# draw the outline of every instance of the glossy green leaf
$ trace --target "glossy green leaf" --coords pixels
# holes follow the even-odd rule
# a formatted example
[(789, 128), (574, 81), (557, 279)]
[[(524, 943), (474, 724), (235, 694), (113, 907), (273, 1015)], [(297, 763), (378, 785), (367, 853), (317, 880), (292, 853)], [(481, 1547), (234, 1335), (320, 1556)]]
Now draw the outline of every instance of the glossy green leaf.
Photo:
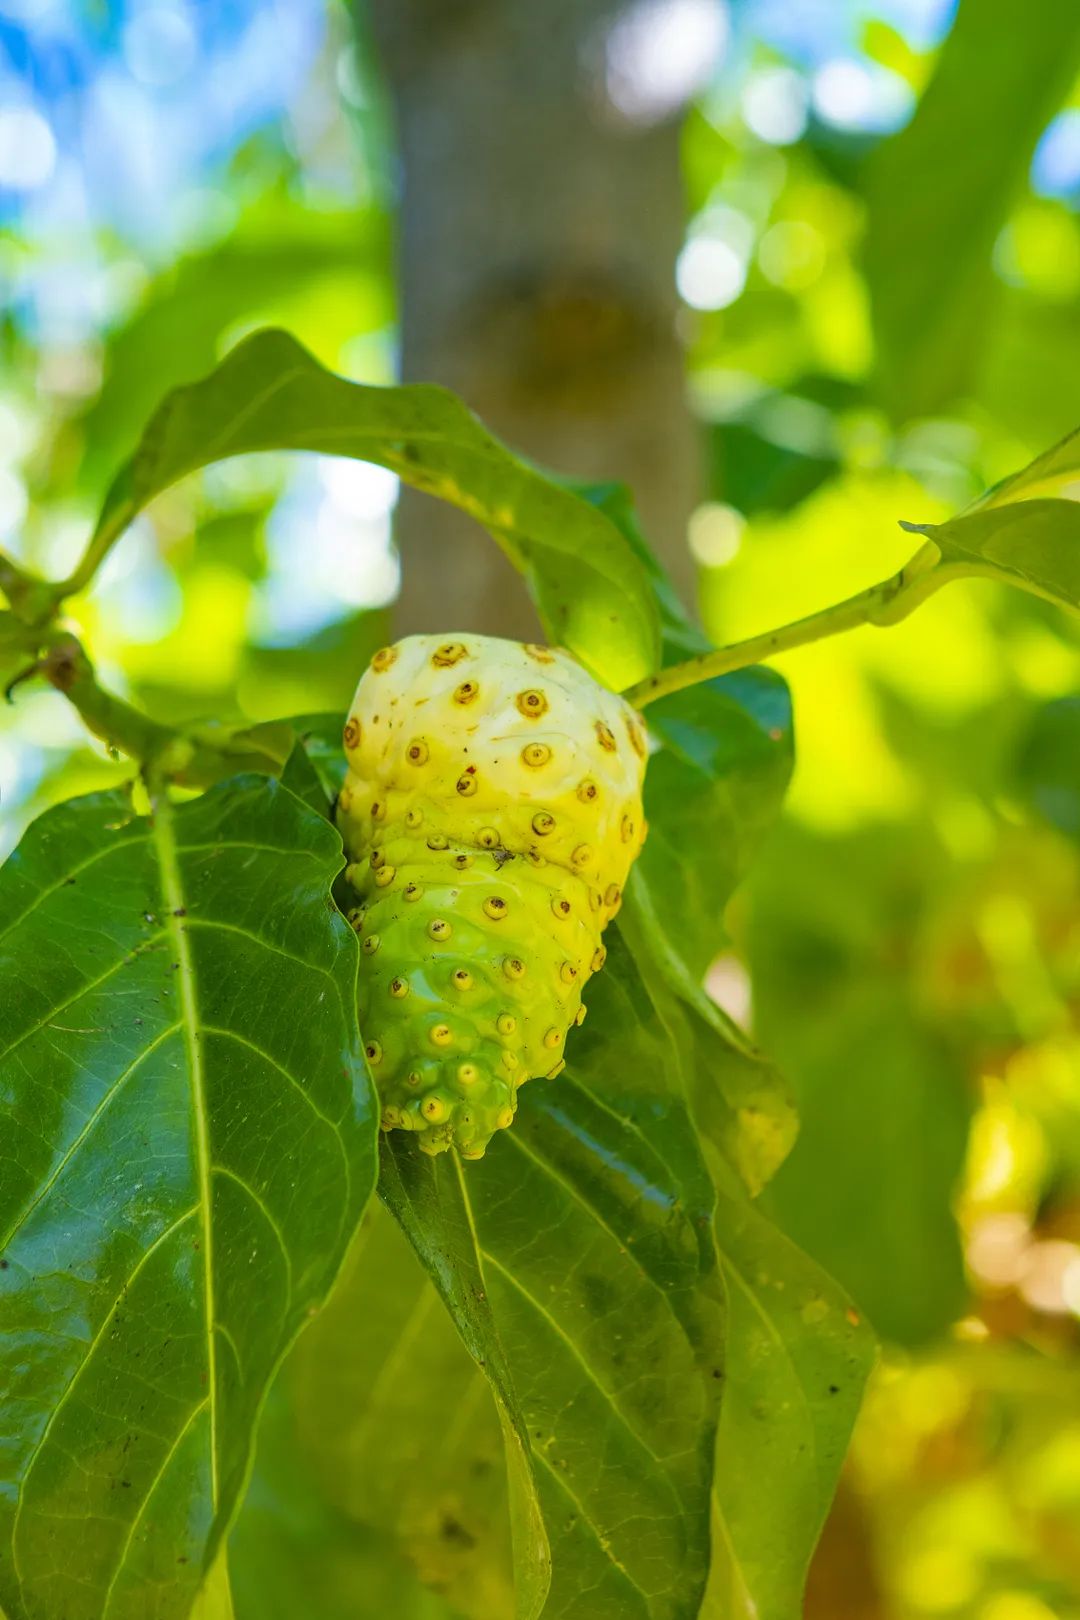
[[(295, 1448), (316, 1497), (355, 1526), (376, 1530), (391, 1557), (406, 1559), (423, 1583), (472, 1620), (514, 1613), (506, 1476), (500, 1423), (487, 1382), (467, 1354), (434, 1287), (391, 1216), (377, 1204), (369, 1211), (330, 1303), (296, 1347), (282, 1373), (282, 1385), (291, 1405)], [(420, 1436), (424, 1465), (416, 1466)]]
[(652, 671), (657, 649), (656, 609), (643, 569), (603, 514), (508, 452), (450, 392), (427, 384), (384, 389), (356, 384), (327, 371), (287, 333), (268, 329), (242, 341), (208, 377), (168, 394), (106, 497), (93, 544), (103, 552), (152, 498), (189, 472), (240, 453), (274, 449), (305, 450), (371, 461), (391, 469), (406, 482), (458, 506), (487, 527), (526, 578), (551, 638), (567, 646), (604, 683), (619, 690)]
[(651, 891), (655, 922), (671, 937), (699, 981), (723, 942), (723, 909), (779, 809), (790, 775), (793, 757), (790, 698), (786, 682), (770, 670), (750, 669), (694, 687), (649, 706), (647, 717), (650, 733), (663, 745), (650, 758), (645, 787), (645, 808), (650, 830), (636, 873)]
[[(723, 1318), (720, 1282), (709, 1224), (711, 1192), (681, 1096), (670, 1088), (667, 1034), (647, 999), (628, 1020), (626, 996), (640, 994), (627, 957), (620, 964), (616, 946), (582, 1036), (595, 1016), (598, 1035), (578, 1043), (568, 1070), (555, 1082), (524, 1087), (516, 1123), (478, 1165), (424, 1160), (407, 1139), (388, 1138), (381, 1190), (433, 1275), (473, 1356), (482, 1363), (521, 1448), (524, 1480), (544, 1524), (551, 1563), (551, 1590), (544, 1616), (596, 1620), (615, 1614), (669, 1620), (697, 1615), (707, 1570), (712, 1453), (723, 1370)], [(527, 1544), (518, 1530), (517, 1567), (539, 1564), (546, 1550), (538, 1535)], [(620, 1074), (621, 1086), (597, 1086), (592, 1066), (598, 1051), (606, 1075)]]
[[(757, 1191), (791, 1150), (795, 1121), (786, 1085), (689, 979), (684, 963), (658, 952), (643, 890), (634, 886), (618, 931), (626, 936), (639, 978), (627, 1001), (641, 1006), (646, 984), (664, 1034), (656, 1052), (643, 1053), (687, 1095), (712, 1180), (713, 1232), (727, 1300), (724, 1381), (714, 1477), (712, 1561), (702, 1613), (706, 1620), (795, 1620), (806, 1572), (830, 1503), (874, 1355), (874, 1339), (842, 1289), (782, 1233), (752, 1202), (747, 1190)], [(631, 1027), (627, 1006), (609, 1008), (601, 1000), (591, 1030), (598, 1069), (611, 1057), (613, 1074), (621, 1078), (633, 1060), (640, 1034)], [(620, 1052), (613, 1030), (627, 1030)], [(618, 954), (614, 972), (628, 973)]]
[(332, 1281), (374, 1179), (374, 1112), (355, 1019), (356, 941), (328, 897), (343, 856), (334, 830), (276, 782), (238, 777), (197, 800), (139, 817), (121, 792), (64, 804), (38, 820), (0, 874), (0, 1061), (5, 1129), (0, 1197), (0, 1295), (3, 1299), (0, 1594), (11, 1620), (181, 1620), (243, 1491), (260, 1403), (278, 1360)]
[(1068, 499), (1019, 499), (998, 504), (981, 506), (939, 525), (903, 524), (905, 528), (928, 536), (941, 550), (944, 563), (956, 563), (978, 575), (991, 577), (1032, 592), (1073, 610), (1080, 610), (1080, 506)]
[(728, 1373), (718, 1438), (713, 1562), (700, 1620), (798, 1620), (809, 1562), (829, 1509), (874, 1356), (873, 1339), (843, 1290), (745, 1196), (720, 1194), (715, 1225), (728, 1297)]
[(1066, 96), (1080, 60), (1080, 14), (1056, 0), (1032, 0), (1020, 21), (1011, 0), (961, 0), (958, 15), (942, 46), (935, 72), (909, 125), (878, 148), (867, 173), (868, 217), (865, 257), (878, 348), (880, 389), (899, 418), (930, 414), (969, 389), (976, 378), (995, 292), (992, 258), (994, 243), (1025, 180), (1036, 141)]
[[(241, 1512), (228, 1537), (228, 1554), (235, 1620), (402, 1620), (467, 1620), (436, 1593), (425, 1588), (387, 1533), (356, 1521), (335, 1504), (335, 1493), (323, 1494), (321, 1478), (309, 1466), (312, 1435), (301, 1441), (291, 1398), (292, 1369), (306, 1333), (286, 1360), (270, 1392), (260, 1421), (255, 1465)], [(351, 1433), (363, 1416), (363, 1406), (336, 1414), (341, 1434)], [(367, 1299), (364, 1328), (355, 1335), (358, 1343), (372, 1323), (374, 1301)]]
[(1080, 494), (1080, 428), (1067, 435), (1020, 470), (1002, 480), (986, 492), (969, 510), (973, 511), (1005, 505), (1016, 501), (1055, 497), (1075, 500)]

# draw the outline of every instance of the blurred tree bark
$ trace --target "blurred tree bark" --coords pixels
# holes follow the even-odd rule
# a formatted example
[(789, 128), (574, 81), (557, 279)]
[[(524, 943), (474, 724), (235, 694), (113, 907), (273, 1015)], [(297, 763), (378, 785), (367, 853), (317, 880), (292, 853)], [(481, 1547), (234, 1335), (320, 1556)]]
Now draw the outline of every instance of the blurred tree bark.
[[(693, 571), (685, 541), (687, 519), (698, 493), (697, 440), (686, 398), (673, 272), (684, 224), (677, 117), (637, 124), (619, 114), (605, 95), (604, 42), (627, 0), (366, 0), (367, 17), (386, 72), (396, 116), (403, 185), (399, 234), (403, 378), (439, 382), (457, 391), (495, 433), (534, 460), (564, 474), (631, 483), (647, 533), (689, 598)], [(423, 496), (404, 494), (397, 530), (403, 554), (402, 629), (464, 628), (535, 635), (535, 622), (520, 582), (493, 543), (469, 519)]]

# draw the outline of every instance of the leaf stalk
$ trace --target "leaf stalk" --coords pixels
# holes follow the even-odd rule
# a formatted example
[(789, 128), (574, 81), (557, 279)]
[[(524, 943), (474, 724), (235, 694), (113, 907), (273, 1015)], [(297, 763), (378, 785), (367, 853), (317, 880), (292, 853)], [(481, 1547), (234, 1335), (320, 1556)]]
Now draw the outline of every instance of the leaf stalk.
[(623, 693), (625, 700), (640, 710), (655, 701), (708, 680), (754, 665), (781, 653), (868, 624), (885, 627), (901, 622), (932, 594), (952, 580), (975, 572), (962, 563), (942, 563), (939, 547), (930, 540), (897, 574), (837, 603), (795, 621), (660, 670)]

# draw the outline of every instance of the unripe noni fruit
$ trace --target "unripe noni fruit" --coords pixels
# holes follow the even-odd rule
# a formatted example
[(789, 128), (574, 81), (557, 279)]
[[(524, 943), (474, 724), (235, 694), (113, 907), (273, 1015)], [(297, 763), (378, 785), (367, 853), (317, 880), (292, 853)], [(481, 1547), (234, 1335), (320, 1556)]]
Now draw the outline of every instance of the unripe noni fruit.
[(429, 1154), (456, 1145), (463, 1157), (480, 1158), (494, 1131), (512, 1124), (519, 1086), (531, 1077), (559, 1074), (568, 1031), (585, 1016), (581, 989), (604, 961), (602, 930), (619, 909), (623, 887), (645, 835), (641, 796), (647, 750), (643, 724), (629, 704), (600, 686), (564, 651), (461, 632), (452, 636), (411, 636), (375, 654), (358, 687), (344, 731), (349, 770), (336, 810), (349, 860), (346, 875), (357, 896), (349, 917), (361, 941), (360, 1010), (369, 1062), (380, 1091), (383, 1129), (409, 1129)]

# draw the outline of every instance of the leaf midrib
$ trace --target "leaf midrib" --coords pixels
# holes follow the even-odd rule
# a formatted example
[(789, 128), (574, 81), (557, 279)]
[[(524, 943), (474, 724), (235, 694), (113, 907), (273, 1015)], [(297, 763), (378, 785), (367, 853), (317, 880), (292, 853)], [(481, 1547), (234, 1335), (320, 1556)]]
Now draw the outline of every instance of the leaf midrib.
[(180, 1017), (190, 1080), (197, 1167), (198, 1196), (203, 1232), (202, 1250), (204, 1265), (205, 1314), (209, 1403), (211, 1504), (216, 1514), (219, 1498), (217, 1447), (217, 1394), (214, 1314), (213, 1229), (211, 1195), (211, 1162), (205, 1088), (206, 1077), (201, 1045), (195, 971), (188, 935), (180, 920), (188, 910), (181, 876), (172, 807), (165, 790), (156, 804), (150, 825), (151, 837), (158, 856), (162, 893), (167, 915), (166, 928), (175, 950)]

